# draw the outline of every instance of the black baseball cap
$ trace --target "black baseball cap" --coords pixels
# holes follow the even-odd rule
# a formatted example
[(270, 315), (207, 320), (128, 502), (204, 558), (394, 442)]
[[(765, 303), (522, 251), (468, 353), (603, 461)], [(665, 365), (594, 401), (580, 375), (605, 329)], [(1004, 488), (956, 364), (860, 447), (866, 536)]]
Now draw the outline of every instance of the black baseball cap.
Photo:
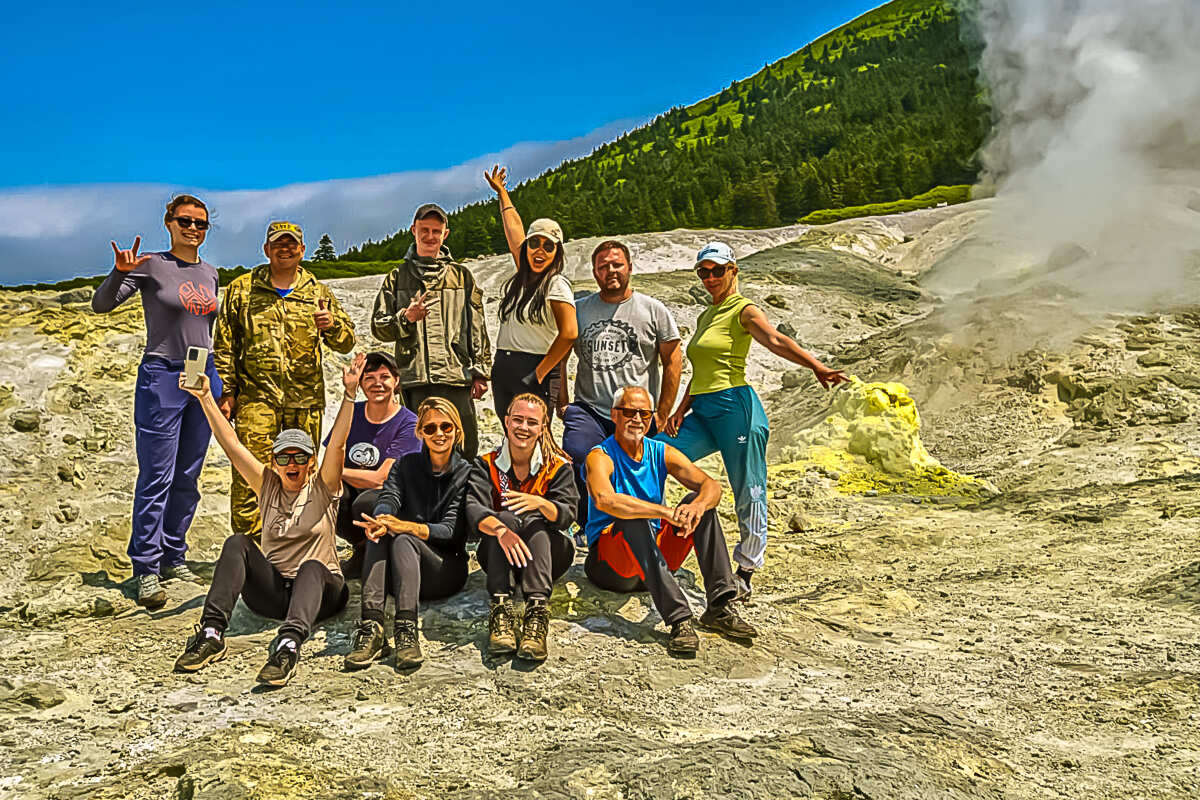
[(435, 203), (425, 203), (419, 207), (414, 214), (413, 221), (414, 226), (420, 220), (425, 218), (431, 214), (437, 216), (444, 224), (448, 224), (448, 214), (441, 206)]
[(366, 355), (363, 371), (364, 374), (375, 370), (382, 366), (386, 366), (392, 373), (397, 378), (399, 374), (398, 367), (393, 357), (385, 352), (379, 351), (375, 351)]

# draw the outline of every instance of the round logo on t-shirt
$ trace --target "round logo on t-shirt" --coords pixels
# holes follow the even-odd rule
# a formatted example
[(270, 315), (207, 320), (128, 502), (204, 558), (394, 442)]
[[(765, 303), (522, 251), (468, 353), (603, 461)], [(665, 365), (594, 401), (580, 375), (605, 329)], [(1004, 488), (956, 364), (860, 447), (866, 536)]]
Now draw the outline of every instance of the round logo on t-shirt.
[(636, 334), (632, 326), (620, 320), (600, 320), (588, 326), (582, 337), (585, 343), (583, 354), (589, 365), (595, 370), (605, 370), (619, 368), (632, 359), (638, 348)]
[(348, 451), (348, 460), (359, 467), (364, 468), (374, 468), (380, 463), (380, 452), (374, 445), (368, 442), (360, 442), (351, 446)]

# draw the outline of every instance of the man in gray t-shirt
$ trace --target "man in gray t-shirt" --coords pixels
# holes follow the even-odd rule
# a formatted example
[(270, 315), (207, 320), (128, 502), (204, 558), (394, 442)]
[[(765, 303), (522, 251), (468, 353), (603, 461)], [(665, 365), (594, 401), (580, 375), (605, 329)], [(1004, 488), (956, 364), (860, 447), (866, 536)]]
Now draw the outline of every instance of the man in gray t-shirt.
[[(598, 245), (592, 253), (593, 273), (599, 291), (576, 302), (579, 335), (573, 347), (579, 360), (575, 388), (575, 400), (563, 412), (564, 429), (563, 446), (573, 461), (581, 499), (578, 520), (581, 531), (586, 523), (586, 488), (583, 467), (588, 452), (614, 432), (611, 414), (614, 392), (627, 385), (646, 386), (656, 403), (654, 426), (660, 430), (673, 409), (680, 382), (682, 359), (678, 327), (663, 303), (630, 288), (631, 262), (627, 246), (608, 240)], [(565, 390), (561, 405), (565, 405)]]

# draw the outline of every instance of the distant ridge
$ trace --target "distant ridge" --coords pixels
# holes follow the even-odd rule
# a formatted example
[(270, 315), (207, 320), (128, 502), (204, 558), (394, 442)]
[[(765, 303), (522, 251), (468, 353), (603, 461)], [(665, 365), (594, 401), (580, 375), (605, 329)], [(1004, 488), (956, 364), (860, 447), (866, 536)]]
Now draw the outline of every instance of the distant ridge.
[[(514, 200), (526, 219), (549, 215), (560, 222), (569, 238), (654, 231), (675, 228), (765, 227), (792, 223), (815, 211), (898, 201), (938, 187), (973, 183), (979, 169), (974, 157), (988, 130), (988, 116), (969, 51), (959, 37), (959, 15), (946, 0), (893, 0), (826, 34), (753, 75), (687, 107), (676, 107), (582, 158), (568, 161), (513, 189)], [(506, 248), (495, 201), (472, 204), (452, 212), (449, 246), (458, 258), (500, 252)], [(338, 261), (385, 262), (402, 258), (412, 239), (403, 227), (387, 239), (350, 248)]]

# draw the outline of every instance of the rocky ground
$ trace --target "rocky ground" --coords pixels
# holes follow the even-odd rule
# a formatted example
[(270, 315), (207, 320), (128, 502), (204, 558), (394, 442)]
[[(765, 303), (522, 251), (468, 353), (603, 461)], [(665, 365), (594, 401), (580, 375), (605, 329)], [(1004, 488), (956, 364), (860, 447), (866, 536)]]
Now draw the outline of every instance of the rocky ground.
[[(750, 368), (772, 418), (772, 542), (748, 617), (764, 633), (752, 648), (705, 634), (696, 660), (675, 660), (664, 651), (665, 629), (644, 596), (622, 597), (594, 590), (576, 565), (554, 594), (550, 660), (537, 668), (483, 657), (485, 599), (478, 570), (460, 596), (421, 610), (427, 664), (409, 675), (382, 664), (354, 674), (340, 669), (357, 613), (354, 604), (308, 642), (294, 683), (274, 692), (254, 687), (273, 625), (238, 608), (226, 660), (193, 677), (172, 674), (170, 667), (198, 615), (204, 586), (168, 584), (168, 606), (152, 614), (133, 606), (125, 547), (133, 479), (131, 387), (141, 343), (139, 309), (93, 317), (75, 295), (0, 294), (0, 506), (0, 797), (635, 798), (1183, 798), (1200, 793), (1200, 555), (1195, 536), (1200, 500), (1200, 307), (1165, 308), (1092, 322), (1084, 336), (1052, 346), (1021, 340), (1026, 314), (1069, 313), (1069, 293), (1037, 289), (1023, 303), (982, 297), (954, 308), (933, 297), (937, 257), (965, 238), (988, 205), (978, 203), (890, 218), (746, 234), (735, 247), (765, 250), (743, 260), (743, 290), (823, 357), (868, 381), (903, 381), (920, 408), (925, 448), (945, 466), (978, 480), (934, 480), (931, 473), (887, 471), (873, 450), (846, 453), (836, 418), (847, 411), (805, 376), (758, 349)], [(686, 257), (704, 231), (635, 237), (639, 287), (667, 301), (688, 333), (702, 305)], [(193, 567), (207, 578), (226, 529), (228, 464), (214, 447), (203, 477), (204, 498), (191, 535)], [(378, 277), (336, 285), (362, 331)], [(581, 290), (589, 285), (584, 242), (572, 244), (573, 274)], [(486, 286), (499, 285), (502, 258), (473, 264)], [(697, 579), (685, 564), (682, 579), (699, 606)], [(721, 508), (732, 531), (731, 501)]]

